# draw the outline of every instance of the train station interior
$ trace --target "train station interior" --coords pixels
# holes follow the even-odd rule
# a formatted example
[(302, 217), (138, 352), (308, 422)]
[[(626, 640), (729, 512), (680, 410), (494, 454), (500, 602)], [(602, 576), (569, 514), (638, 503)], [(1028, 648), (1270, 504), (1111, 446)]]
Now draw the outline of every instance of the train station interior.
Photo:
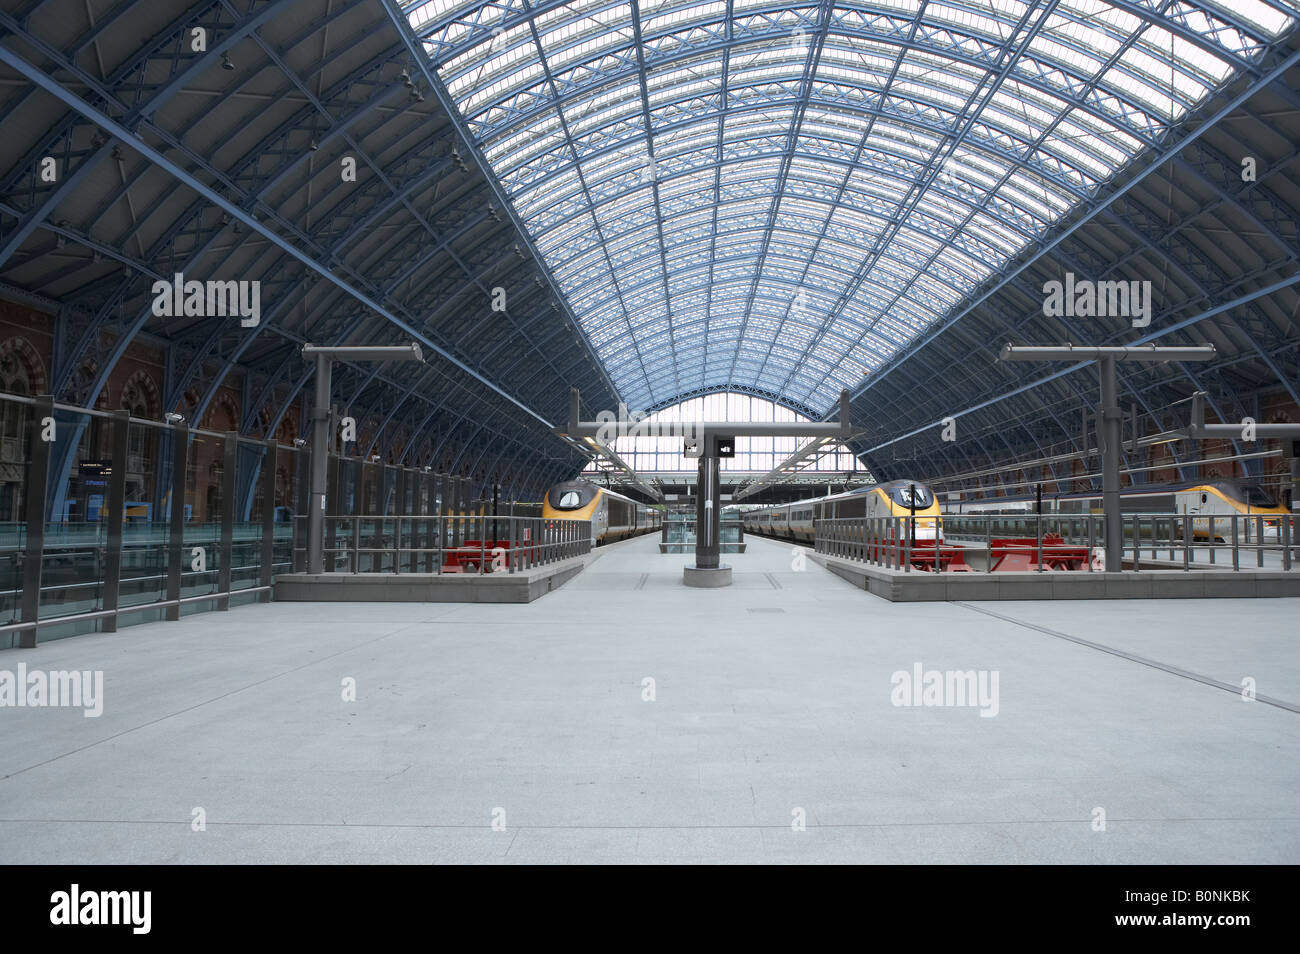
[(0, 0), (0, 864), (503, 864), (1284, 865), (1300, 856), (1300, 0), (726, 0)]

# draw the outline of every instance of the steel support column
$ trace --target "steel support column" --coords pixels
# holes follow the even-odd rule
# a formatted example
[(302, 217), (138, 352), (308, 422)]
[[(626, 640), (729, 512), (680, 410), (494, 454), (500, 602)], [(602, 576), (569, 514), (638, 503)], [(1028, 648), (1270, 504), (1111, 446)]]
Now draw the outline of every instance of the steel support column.
[(1122, 570), (1122, 519), (1120, 507), (1120, 463), (1122, 412), (1118, 402), (1116, 364), (1115, 355), (1103, 355), (1099, 361), (1100, 388), (1099, 431), (1102, 459), (1103, 509), (1104, 515), (1106, 568), (1109, 572)]
[(332, 417), (330, 403), (332, 360), (327, 354), (316, 354), (314, 401), (311, 415), (312, 429), (311, 463), (308, 508), (307, 555), (307, 573), (324, 573), (324, 525), (329, 447)]
[(697, 478), (695, 567), (702, 569), (715, 569), (719, 567), (720, 557), (720, 464), (716, 434), (706, 434), (703, 439), (703, 452), (699, 461)]
[[(183, 544), (185, 517), (185, 493), (189, 444), (189, 427), (183, 423), (172, 426), (171, 433), (173, 444), (172, 479), (170, 491), (170, 511), (168, 531), (166, 600), (173, 601), (180, 600), (182, 585)], [(179, 621), (181, 613), (181, 606), (174, 602), (165, 609), (165, 618), (170, 621)]]
[(32, 418), (29, 424), (30, 446), (30, 459), (27, 471), (26, 528), (23, 569), (23, 589), (21, 605), (21, 622), (33, 624), (32, 629), (19, 631), (19, 648), (35, 648), (37, 644), (37, 630), (35, 624), (39, 620), (45, 533), (45, 512), (51, 451), (50, 442), (45, 439), (46, 422), (55, 427), (53, 412), (54, 399), (52, 395), (40, 395), (32, 408)]
[(218, 591), (223, 594), (217, 601), (217, 609), (222, 611), (230, 609), (229, 593), (232, 587), (233, 575), (233, 542), (237, 481), (239, 440), (237, 432), (231, 431), (226, 434), (223, 444), (222, 500), (221, 531), (219, 550)]
[[(116, 611), (120, 600), (127, 459), (129, 448), (130, 413), (126, 409), (113, 413), (111, 438), (112, 458), (109, 482), (108, 505), (105, 515), (105, 552), (102, 609)], [(117, 616), (113, 615), (103, 618), (102, 631), (109, 634), (117, 631)]]
[[(278, 446), (275, 439), (265, 441), (265, 451), (262, 463), (262, 480), (263, 502), (259, 586), (272, 586), (274, 574), (274, 559), (276, 502), (275, 495)], [(259, 595), (259, 601), (264, 603), (271, 602), (271, 592), (268, 588)]]

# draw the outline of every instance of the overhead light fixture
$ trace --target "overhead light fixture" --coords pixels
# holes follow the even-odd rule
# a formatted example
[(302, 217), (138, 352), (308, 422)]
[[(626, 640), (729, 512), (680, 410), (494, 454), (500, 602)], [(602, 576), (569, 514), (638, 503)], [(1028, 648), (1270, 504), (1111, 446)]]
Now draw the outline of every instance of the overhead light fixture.
[(235, 68), (227, 53), (222, 53), (221, 68), (227, 71), (233, 71)]
[(310, 142), (310, 148), (312, 151), (316, 151), (319, 149), (319, 145), (316, 139), (314, 137)]
[(407, 88), (413, 88), (413, 83), (409, 71), (405, 68), (399, 73), (399, 77)]

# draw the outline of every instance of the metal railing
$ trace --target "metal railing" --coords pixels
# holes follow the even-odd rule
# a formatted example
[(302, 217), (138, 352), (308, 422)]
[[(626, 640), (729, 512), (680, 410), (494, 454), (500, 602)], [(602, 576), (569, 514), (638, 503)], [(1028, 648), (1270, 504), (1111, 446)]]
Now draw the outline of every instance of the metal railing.
[[(268, 535), (260, 524), (238, 524), (228, 533), (219, 525), (190, 524), (174, 528), (165, 523), (123, 527), (117, 534), (102, 523), (67, 523), (46, 525), (39, 550), (30, 546), (21, 525), (0, 524), (0, 621), (0, 638), (7, 636), (9, 645), (34, 645), (37, 633), (57, 630), (56, 636), (91, 632), (101, 625), (110, 632), (120, 620), (156, 612), (160, 618), (180, 619), (181, 609), (228, 608), (234, 598), (270, 599), (272, 574), (289, 569), (291, 526), (278, 523)], [(28, 569), (32, 561), (40, 561), (40, 573)]]
[(942, 543), (935, 545), (931, 518), (895, 517), (822, 519), (814, 522), (814, 550), (821, 554), (906, 571), (921, 569), (937, 572), (1018, 570), (1093, 572), (1108, 569), (1147, 571), (1204, 569), (1260, 569), (1290, 572), (1300, 568), (1300, 515), (1196, 515), (1135, 513), (1121, 515), (1123, 567), (1104, 567), (1104, 516), (1099, 514), (1010, 516), (1004, 515), (955, 515), (942, 517)]
[[(68, 635), (96, 631), (115, 632), (121, 619), (154, 612), (168, 620), (180, 619), (183, 608), (206, 604), (223, 611), (239, 598), (270, 600), (274, 569), (288, 561), (287, 525), (276, 523), (276, 463), (289, 463), (296, 453), (273, 442), (188, 427), (183, 422), (140, 419), (123, 410), (111, 412), (56, 403), (51, 396), (0, 395), (0, 401), (19, 406), (26, 460), (19, 479), (8, 476), (5, 497), (12, 522), (0, 529), (0, 604), (8, 617), (0, 625), (11, 646), (33, 647), (40, 632)], [(201, 456), (206, 465), (203, 494), (190, 481)], [(146, 456), (136, 446), (143, 436), (152, 448)], [(252, 506), (260, 493), (261, 507)]]
[[(179, 418), (162, 421), (59, 403), (50, 396), (0, 395), (0, 406), (17, 407), (18, 435), (6, 435), (0, 478), (0, 508), (11, 522), (0, 525), (0, 646), (35, 647), (38, 633), (47, 638), (118, 629), (118, 620), (147, 621), (151, 610), (167, 620), (180, 619), (183, 610), (223, 609), (248, 598), (270, 601), (276, 573), (302, 569), (305, 539), (296, 538), (293, 514), (307, 512), (308, 448), (188, 426)], [(498, 486), (475, 501), (470, 478), (422, 468), (330, 454), (326, 492), (330, 515), (370, 512), (405, 519), (430, 519), (419, 515), (467, 513), (475, 507), (508, 509), (516, 520), (540, 515), (541, 505), (497, 498)], [(543, 536), (516, 541), (514, 566), (551, 558), (561, 542)], [(408, 544), (424, 534), (422, 546), (438, 551), (439, 532), (420, 530), (403, 535)], [(520, 538), (532, 531), (517, 523)]]
[(935, 548), (932, 529), (916, 525), (914, 518), (884, 517), (821, 519), (814, 521), (814, 551), (826, 555), (894, 569), (911, 570), (916, 562), (942, 563), (941, 548)]
[[(466, 515), (385, 517), (371, 516), (328, 516), (325, 520), (325, 572), (346, 573), (517, 573), (592, 552), (591, 521), (534, 517)], [(298, 533), (298, 540), (305, 540), (305, 533)]]

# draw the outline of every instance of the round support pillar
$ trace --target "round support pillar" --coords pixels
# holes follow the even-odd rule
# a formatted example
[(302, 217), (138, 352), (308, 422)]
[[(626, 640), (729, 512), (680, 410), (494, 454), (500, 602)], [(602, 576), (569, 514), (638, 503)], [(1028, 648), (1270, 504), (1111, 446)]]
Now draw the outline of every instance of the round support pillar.
[(684, 569), (684, 584), (690, 587), (705, 588), (715, 588), (729, 586), (732, 582), (732, 568), (728, 565), (721, 565), (714, 567), (702, 567), (687, 565)]

